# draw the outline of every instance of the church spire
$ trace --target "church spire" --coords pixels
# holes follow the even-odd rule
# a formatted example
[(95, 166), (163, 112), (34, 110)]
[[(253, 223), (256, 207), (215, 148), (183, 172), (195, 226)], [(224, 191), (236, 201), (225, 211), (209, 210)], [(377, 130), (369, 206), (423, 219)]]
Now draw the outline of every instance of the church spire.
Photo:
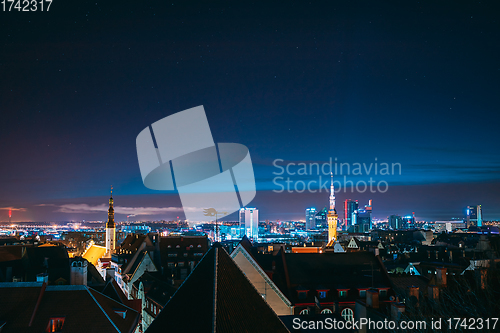
[(333, 172), (331, 172), (331, 180), (330, 197), (330, 211), (334, 211), (335, 209), (335, 193), (333, 179)]
[(109, 201), (108, 218), (108, 220), (106, 224), (106, 228), (115, 228), (114, 217), (113, 199), (112, 194), (113, 186), (111, 186), (111, 193)]

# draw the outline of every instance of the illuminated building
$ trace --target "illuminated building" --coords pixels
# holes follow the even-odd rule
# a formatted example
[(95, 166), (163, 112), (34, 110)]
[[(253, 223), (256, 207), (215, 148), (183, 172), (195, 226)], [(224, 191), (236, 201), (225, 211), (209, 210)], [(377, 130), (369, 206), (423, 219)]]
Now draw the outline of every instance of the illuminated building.
[(466, 219), (467, 227), (475, 226), (479, 227), (482, 226), (482, 210), (481, 205), (477, 205), (473, 206), (468, 206), (466, 210)]
[(239, 212), (239, 217), (240, 237), (247, 236), (248, 238), (256, 241), (258, 238), (258, 224), (259, 220), (258, 215), (258, 209), (254, 208), (241, 208)]
[(330, 202), (330, 207), (327, 218), (328, 222), (328, 243), (327, 247), (333, 247), (337, 239), (337, 224), (338, 216), (337, 212), (335, 208), (335, 197), (333, 179), (333, 172), (331, 175)]
[(357, 200), (355, 201), (354, 201), (350, 199), (346, 199), (344, 203), (344, 218), (346, 230), (350, 227), (356, 224), (356, 217), (359, 205)]
[(325, 228), (328, 226), (327, 221), (328, 209), (327, 211), (326, 207), (319, 211), (318, 211), (315, 217), (316, 223), (316, 228)]
[(401, 217), (402, 216), (392, 215), (388, 218), (388, 226), (394, 230), (402, 229), (402, 223), (403, 221)]
[(116, 236), (115, 232), (114, 213), (113, 202), (112, 191), (112, 187), (111, 190), (111, 195), (109, 200), (108, 219), (107, 223), (106, 224), (106, 254), (105, 256), (109, 258), (114, 253), (116, 244)]
[(306, 230), (316, 229), (316, 214), (317, 212), (315, 208), (307, 208), (305, 212), (306, 222)]

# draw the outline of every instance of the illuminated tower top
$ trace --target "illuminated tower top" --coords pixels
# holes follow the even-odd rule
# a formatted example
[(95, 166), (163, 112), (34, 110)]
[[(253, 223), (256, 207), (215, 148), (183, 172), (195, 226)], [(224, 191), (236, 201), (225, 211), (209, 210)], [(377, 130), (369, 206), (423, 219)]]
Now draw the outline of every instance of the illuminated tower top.
[(335, 203), (335, 195), (333, 179), (333, 171), (331, 174), (331, 180), (330, 197), (330, 211), (334, 211), (336, 214)]
[(107, 223), (106, 224), (106, 228), (115, 228), (114, 217), (113, 199), (112, 195), (112, 191), (113, 187), (111, 185), (111, 195), (109, 200), (108, 219)]

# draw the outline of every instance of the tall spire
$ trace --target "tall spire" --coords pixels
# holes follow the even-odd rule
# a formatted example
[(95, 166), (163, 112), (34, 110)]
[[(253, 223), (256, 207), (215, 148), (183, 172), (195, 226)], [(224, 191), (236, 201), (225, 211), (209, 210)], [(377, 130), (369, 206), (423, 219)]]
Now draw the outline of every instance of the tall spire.
[(113, 186), (111, 186), (111, 193), (109, 201), (108, 218), (108, 220), (106, 224), (106, 228), (115, 228), (114, 217), (113, 199), (112, 194)]
[(333, 172), (331, 172), (331, 180), (330, 197), (330, 210), (333, 211), (335, 210), (335, 193), (333, 179)]

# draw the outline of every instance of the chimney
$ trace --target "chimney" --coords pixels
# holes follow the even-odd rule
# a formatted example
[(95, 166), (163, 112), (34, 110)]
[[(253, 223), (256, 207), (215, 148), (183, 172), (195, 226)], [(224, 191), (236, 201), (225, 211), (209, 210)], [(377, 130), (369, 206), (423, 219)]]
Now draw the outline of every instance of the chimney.
[(377, 289), (370, 289), (366, 291), (366, 302), (367, 306), (372, 308), (377, 309), (379, 308), (379, 293)]
[(439, 290), (438, 286), (434, 285), (429, 285), (428, 288), (428, 297), (429, 299), (434, 301), (437, 302), (439, 301)]
[(477, 285), (481, 290), (485, 290), (487, 287), (487, 269), (485, 268), (479, 268), (475, 270), (475, 274), (477, 283)]
[(409, 289), (409, 297), (413, 297), (412, 296), (416, 298), (417, 302), (419, 301), (419, 287), (415, 286), (410, 286)]
[(401, 318), (401, 314), (405, 312), (405, 305), (402, 303), (396, 302), (392, 302), (391, 305), (391, 319), (394, 321), (399, 321)]
[(436, 274), (436, 282), (439, 287), (446, 287), (447, 285), (447, 268), (443, 267), (440, 267), (436, 269), (437, 276)]

